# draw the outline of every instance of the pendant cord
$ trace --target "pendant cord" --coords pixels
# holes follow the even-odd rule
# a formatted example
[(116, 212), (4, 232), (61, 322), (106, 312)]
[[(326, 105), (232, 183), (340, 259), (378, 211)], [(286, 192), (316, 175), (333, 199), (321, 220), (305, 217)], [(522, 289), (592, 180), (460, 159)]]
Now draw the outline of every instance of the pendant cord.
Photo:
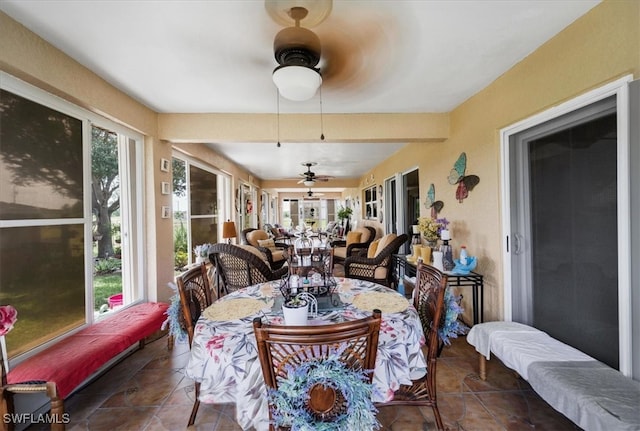
[(321, 84), (319, 88), (320, 102), (320, 119), (321, 133), (320, 138), (323, 142), (325, 138), (323, 131), (323, 114), (322, 95), (322, 86)]
[(280, 137), (280, 101), (279, 90), (276, 89), (277, 103), (277, 148), (281, 148)]

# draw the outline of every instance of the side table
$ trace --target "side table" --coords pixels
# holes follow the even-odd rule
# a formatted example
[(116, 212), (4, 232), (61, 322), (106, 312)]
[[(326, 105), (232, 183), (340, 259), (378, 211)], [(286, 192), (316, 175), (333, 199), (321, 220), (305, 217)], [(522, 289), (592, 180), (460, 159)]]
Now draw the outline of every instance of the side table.
[[(483, 276), (473, 271), (466, 275), (453, 274), (445, 271), (444, 273), (448, 276), (448, 282), (449, 286), (460, 287), (472, 287), (473, 324), (483, 323), (483, 291), (484, 287), (483, 280)], [(398, 284), (398, 280), (404, 276), (415, 277), (417, 268), (417, 265), (407, 260), (407, 255), (393, 254), (394, 263), (393, 267), (394, 271), (393, 277), (396, 287)]]

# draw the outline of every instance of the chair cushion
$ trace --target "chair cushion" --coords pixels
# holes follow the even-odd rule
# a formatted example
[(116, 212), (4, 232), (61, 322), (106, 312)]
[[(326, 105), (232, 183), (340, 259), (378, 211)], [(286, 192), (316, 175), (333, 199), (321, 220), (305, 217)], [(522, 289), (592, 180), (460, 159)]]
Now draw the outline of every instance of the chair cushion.
[(388, 271), (387, 267), (377, 267), (374, 272), (374, 278), (379, 280), (383, 280), (387, 278), (387, 271)]
[(268, 261), (265, 255), (260, 250), (255, 247), (251, 245), (246, 245), (242, 244), (237, 246), (252, 253), (257, 256), (262, 260), (268, 265)]
[(269, 239), (269, 237), (268, 233), (263, 230), (255, 230), (246, 234), (246, 236), (247, 242), (251, 245), (255, 247), (259, 246), (258, 241), (260, 240), (264, 240)]
[(272, 251), (272, 256), (273, 262), (279, 262), (285, 259), (285, 251), (281, 249), (274, 249), (274, 251)]
[(347, 248), (350, 244), (352, 244), (361, 243), (362, 232), (356, 231), (352, 231), (347, 234), (346, 241)]
[(397, 238), (397, 234), (393, 233), (389, 233), (382, 237), (379, 241), (377, 249), (375, 254), (374, 257), (381, 253), (391, 242), (392, 242)]
[(337, 247), (333, 248), (334, 255), (334, 259), (336, 257), (344, 259), (346, 258), (346, 254), (347, 248), (345, 247)]
[(367, 253), (367, 258), (374, 258), (376, 255), (376, 251), (377, 251), (380, 240), (374, 240), (369, 246)]
[(258, 240), (258, 246), (270, 249), (272, 251), (276, 250), (275, 243), (276, 242), (272, 239), (266, 239), (264, 240)]

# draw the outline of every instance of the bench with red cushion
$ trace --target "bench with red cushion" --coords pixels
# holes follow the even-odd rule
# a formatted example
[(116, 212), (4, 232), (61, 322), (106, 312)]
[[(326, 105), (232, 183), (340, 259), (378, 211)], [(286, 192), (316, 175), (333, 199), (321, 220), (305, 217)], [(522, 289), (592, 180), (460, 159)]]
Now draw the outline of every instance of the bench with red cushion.
[(47, 381), (56, 383), (59, 397), (64, 398), (111, 360), (135, 344), (144, 345), (144, 339), (159, 330), (166, 319), (168, 304), (149, 302), (135, 305), (122, 310), (70, 336), (50, 347), (25, 360), (9, 371), (7, 378), (9, 383), (37, 380)]

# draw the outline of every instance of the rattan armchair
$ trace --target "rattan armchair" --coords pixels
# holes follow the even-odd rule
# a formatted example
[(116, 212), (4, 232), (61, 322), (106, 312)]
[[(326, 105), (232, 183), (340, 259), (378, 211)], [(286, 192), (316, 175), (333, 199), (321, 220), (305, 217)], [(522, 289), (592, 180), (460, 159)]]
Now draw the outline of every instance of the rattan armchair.
[(288, 273), (288, 267), (284, 266), (275, 270), (270, 267), (267, 261), (263, 260), (261, 253), (256, 250), (256, 252), (251, 251), (252, 246), (241, 246), (230, 244), (224, 244), (221, 243), (213, 245), (210, 249), (210, 261), (213, 262), (220, 280), (218, 291), (219, 296), (248, 286), (269, 281), (280, 279)]
[[(366, 250), (357, 255), (347, 257), (344, 263), (345, 273), (345, 277), (360, 279), (375, 282), (390, 287), (392, 282), (392, 278), (393, 270), (392, 266), (394, 261), (393, 256), (404, 243), (408, 241), (408, 237), (405, 233), (393, 238), (395, 234), (390, 234), (380, 239), (379, 247), (383, 249), (378, 249), (373, 257), (369, 258)], [(385, 243), (382, 242), (389, 238), (389, 242)]]
[(438, 431), (444, 428), (437, 404), (436, 381), (436, 368), (440, 342), (439, 331), (444, 321), (444, 298), (447, 285), (447, 276), (434, 267), (420, 263), (417, 268), (416, 281), (416, 292), (414, 292), (414, 305), (418, 312), (423, 328), (426, 340), (427, 362), (427, 375), (418, 380), (414, 381), (412, 385), (403, 385), (395, 392), (393, 400), (380, 405), (404, 405), (431, 406), (433, 411)]
[[(366, 251), (371, 243), (376, 238), (376, 229), (370, 226), (363, 226), (353, 230), (349, 233), (361, 232), (361, 241), (350, 243), (346, 240), (336, 240), (331, 242), (331, 244), (334, 249), (334, 263), (343, 263), (347, 257), (358, 254), (362, 251)], [(346, 234), (348, 239), (350, 234)]]
[[(200, 316), (205, 309), (212, 304), (212, 292), (209, 283), (209, 279), (205, 263), (200, 264), (202, 265), (190, 269), (177, 277), (177, 282), (182, 312), (183, 324), (188, 336), (189, 346), (191, 347), (194, 334), (194, 327)], [(197, 414), (200, 402), (199, 400), (200, 382), (194, 382), (195, 396), (193, 408), (189, 419), (188, 426), (193, 425)]]
[[(340, 362), (346, 365), (347, 369), (360, 371), (366, 373), (367, 382), (371, 384), (377, 354), (378, 340), (381, 322), (381, 310), (374, 310), (372, 315), (362, 319), (335, 324), (315, 326), (290, 326), (264, 324), (260, 318), (256, 318), (253, 323), (264, 380), (268, 388), (278, 389), (280, 380), (287, 377), (287, 372), (303, 363), (325, 359), (338, 352)], [(329, 385), (315, 384), (308, 391), (307, 411), (313, 417), (328, 421), (345, 413), (346, 402), (340, 391)], [(275, 406), (269, 405), (270, 417), (272, 420)], [(269, 429), (274, 430), (273, 421)]]
[(288, 247), (288, 244), (281, 242), (276, 242), (274, 238), (274, 247), (272, 248), (261, 246), (258, 241), (272, 239), (267, 231), (253, 228), (247, 228), (241, 231), (241, 243), (245, 245), (250, 245), (255, 247), (263, 253), (271, 268), (275, 270), (281, 268), (287, 260), (285, 252)]

